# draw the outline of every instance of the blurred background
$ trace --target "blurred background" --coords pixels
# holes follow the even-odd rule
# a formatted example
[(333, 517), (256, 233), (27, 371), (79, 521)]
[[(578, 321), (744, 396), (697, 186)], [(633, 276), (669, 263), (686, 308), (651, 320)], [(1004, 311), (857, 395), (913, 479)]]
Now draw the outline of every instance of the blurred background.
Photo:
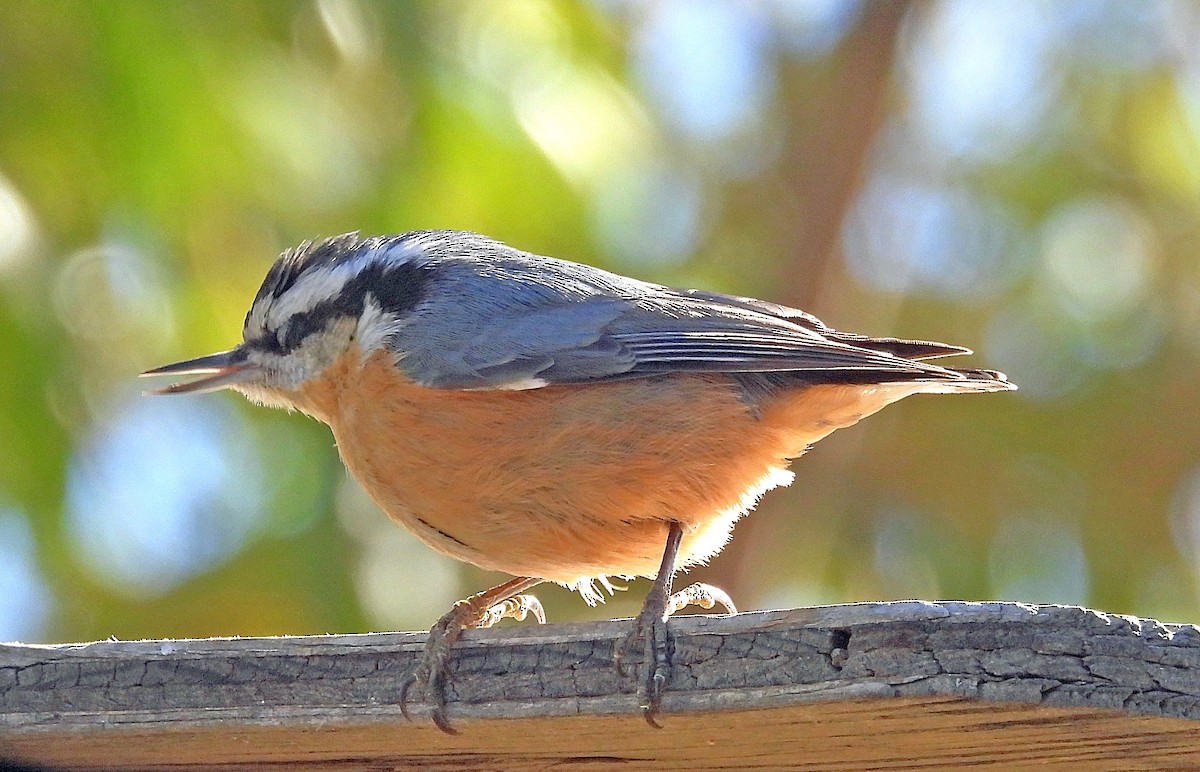
[[(1200, 92), (1200, 4), (1182, 1), (927, 0), (923, 2), (551, 0), (179, 2), (9, 0), (0, 7), (0, 639), (47, 641), (141, 637), (316, 633), (425, 628), (455, 600), (502, 579), (441, 557), (390, 523), (345, 474), (327, 428), (302, 416), (253, 407), (232, 393), (156, 400), (140, 396), (139, 370), (236, 344), (244, 314), (274, 256), (302, 239), (360, 229), (368, 235), (438, 227), (478, 230), (521, 247), (675, 285), (709, 287), (801, 306), (842, 330), (950, 341), (977, 349), (971, 363), (1005, 370), (1022, 388), (1016, 394), (911, 399), (824, 441), (795, 465), (796, 484), (768, 495), (721, 556), (691, 576), (724, 586), (744, 609), (883, 599), (999, 599), (1077, 604), (1180, 621), (1200, 621)], [(554, 586), (540, 593), (554, 621), (633, 614), (648, 584), (642, 580), (598, 610)]]

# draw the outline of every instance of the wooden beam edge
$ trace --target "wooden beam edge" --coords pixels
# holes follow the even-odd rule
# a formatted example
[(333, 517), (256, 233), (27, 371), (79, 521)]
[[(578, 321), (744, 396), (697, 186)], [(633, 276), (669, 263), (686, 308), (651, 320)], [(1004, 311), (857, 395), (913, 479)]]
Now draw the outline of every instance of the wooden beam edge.
[[(1200, 719), (1200, 629), (1072, 607), (1019, 604), (908, 601), (747, 613), (731, 617), (690, 616), (671, 620), (676, 663), (664, 705), (666, 714), (742, 710), (837, 701), (939, 697), (1070, 708), (1108, 709), (1134, 715)], [(121, 642), (57, 645), (0, 644), (0, 732), (50, 733), (121, 727), (326, 725), (398, 720), (398, 684), (417, 658), (425, 636), (415, 633)], [(617, 677), (611, 661), (614, 643), (627, 633), (627, 620), (562, 625), (509, 627), (467, 633), (456, 650), (449, 714), (452, 720), (638, 714), (633, 681)], [(413, 705), (416, 717), (427, 713), (424, 705)]]

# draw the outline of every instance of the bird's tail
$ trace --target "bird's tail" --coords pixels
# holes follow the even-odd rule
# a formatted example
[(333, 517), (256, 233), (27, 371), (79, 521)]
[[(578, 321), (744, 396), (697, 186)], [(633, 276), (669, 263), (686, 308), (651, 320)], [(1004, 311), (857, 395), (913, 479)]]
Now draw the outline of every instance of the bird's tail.
[(999, 371), (975, 368), (961, 368), (954, 367), (945, 369), (962, 377), (950, 379), (943, 377), (926, 378), (918, 377), (903, 382), (921, 384), (920, 393), (955, 393), (988, 392), (1015, 390), (1018, 386), (1008, 380), (1006, 375)]

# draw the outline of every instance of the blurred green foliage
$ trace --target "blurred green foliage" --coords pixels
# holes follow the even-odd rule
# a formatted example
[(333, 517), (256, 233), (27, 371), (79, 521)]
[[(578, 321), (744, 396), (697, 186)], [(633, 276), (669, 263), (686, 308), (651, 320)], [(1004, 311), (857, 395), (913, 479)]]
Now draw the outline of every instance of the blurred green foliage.
[[(0, 13), (0, 637), (44, 639), (306, 633), (425, 627), (452, 602), (498, 578), (442, 559), (390, 524), (347, 478), (325, 427), (215, 394), (149, 407), (133, 377), (146, 367), (226, 348), (239, 339), (242, 318), (273, 256), (299, 240), (357, 229), (369, 234), (442, 227), (476, 230), (529, 249), (673, 284), (699, 286), (800, 304), (840, 329), (943, 340), (976, 348), (976, 364), (1004, 369), (1025, 389), (1015, 395), (910, 400), (825, 441), (797, 464), (794, 487), (768, 495), (723, 555), (696, 575), (727, 587), (743, 608), (910, 597), (1060, 601), (1174, 619), (1196, 619), (1200, 520), (1200, 268), (1194, 250), (1200, 226), (1200, 10), (1187, 2), (1056, 4), (906, 3), (468, 2), (197, 2), (9, 0)], [(632, 612), (641, 601), (637, 584), (597, 613), (554, 587), (541, 594), (555, 620)]]

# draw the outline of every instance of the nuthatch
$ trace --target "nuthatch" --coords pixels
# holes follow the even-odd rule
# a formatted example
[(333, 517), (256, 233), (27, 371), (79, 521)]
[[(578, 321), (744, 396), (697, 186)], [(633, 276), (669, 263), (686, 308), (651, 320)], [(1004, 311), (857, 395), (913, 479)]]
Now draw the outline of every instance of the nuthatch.
[(998, 371), (937, 366), (924, 360), (970, 351), (936, 342), (867, 337), (835, 331), (802, 310), (708, 291), (671, 289), (575, 263), (526, 253), (478, 234), (453, 231), (421, 231), (363, 240), (353, 233), (289, 250), (271, 267), (244, 321), (243, 342), (231, 350), (150, 370), (145, 375), (199, 375), (152, 393), (177, 394), (232, 388), (258, 403), (300, 410), (330, 425), (347, 468), (386, 514), (439, 552), (516, 578), (460, 602), (433, 626), (423, 657), (400, 694), (403, 707), (409, 686), (419, 685), (434, 703), (433, 719), (447, 732), (444, 692), (451, 646), (465, 628), (490, 625), (504, 616), (544, 615), (528, 589), (547, 580), (575, 589), (593, 605), (612, 577), (655, 577), (654, 585), (618, 654), (640, 647), (647, 670), (637, 692), (646, 717), (652, 724), (670, 671), (666, 619), (685, 605), (735, 607), (722, 591), (704, 584), (671, 594), (675, 571), (708, 560), (723, 548), (736, 521), (769, 489), (791, 482), (788, 464), (817, 440), (911, 394), (1003, 391), (1016, 388)]

